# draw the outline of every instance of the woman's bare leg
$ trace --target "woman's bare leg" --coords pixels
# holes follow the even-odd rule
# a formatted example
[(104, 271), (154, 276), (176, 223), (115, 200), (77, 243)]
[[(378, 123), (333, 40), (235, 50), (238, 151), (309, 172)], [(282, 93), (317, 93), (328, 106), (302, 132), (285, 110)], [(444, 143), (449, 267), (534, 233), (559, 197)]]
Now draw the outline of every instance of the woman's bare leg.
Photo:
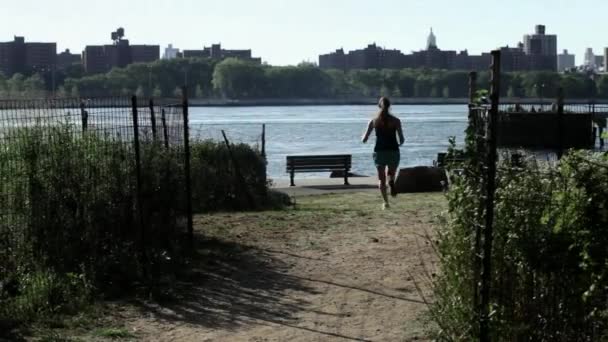
[(396, 175), (397, 167), (388, 167), (388, 173), (390, 192), (392, 197), (396, 197), (397, 193), (396, 189), (395, 184)]
[(387, 191), (386, 176), (386, 167), (382, 166), (381, 167), (377, 167), (379, 183), (379, 188), (382, 195), (383, 201), (384, 199), (385, 206), (389, 206), (387, 205), (389, 204)]

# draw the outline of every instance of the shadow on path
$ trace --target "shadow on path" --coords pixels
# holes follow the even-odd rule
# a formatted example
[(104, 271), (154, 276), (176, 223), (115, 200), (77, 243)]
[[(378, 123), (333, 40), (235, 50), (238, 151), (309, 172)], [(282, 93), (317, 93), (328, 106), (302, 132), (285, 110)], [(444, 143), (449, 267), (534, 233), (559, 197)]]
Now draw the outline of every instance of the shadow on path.
[(346, 340), (361, 341), (365, 340), (299, 326), (296, 317), (297, 313), (308, 312), (320, 315), (336, 316), (336, 314), (312, 310), (308, 301), (299, 298), (321, 294), (312, 287), (305, 285), (306, 280), (287, 274), (289, 266), (271, 252), (218, 240), (197, 241), (197, 254), (191, 265), (191, 272), (173, 284), (173, 295), (171, 299), (157, 303), (137, 302), (136, 304), (145, 315), (152, 314), (155, 320), (177, 325), (188, 324), (209, 328), (234, 331), (246, 325), (259, 324), (273, 324), (327, 336), (342, 338)]

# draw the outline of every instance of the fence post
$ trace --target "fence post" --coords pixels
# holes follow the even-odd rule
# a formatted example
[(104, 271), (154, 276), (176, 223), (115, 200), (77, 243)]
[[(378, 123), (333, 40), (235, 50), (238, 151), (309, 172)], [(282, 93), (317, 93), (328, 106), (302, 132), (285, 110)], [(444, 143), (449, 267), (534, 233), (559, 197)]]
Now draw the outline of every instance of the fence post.
[(490, 342), (490, 291), (492, 276), (492, 255), (494, 212), (494, 205), (496, 181), (497, 143), (496, 129), (499, 109), (500, 89), (500, 73), (501, 55), (500, 51), (496, 50), (492, 52), (491, 94), (491, 108), (488, 117), (488, 130), (487, 134), (488, 144), (487, 166), (485, 216), (485, 223), (483, 247), (483, 255), (480, 300), (481, 298), (480, 319), (480, 342)]
[(134, 136), (133, 136), (136, 170), (136, 207), (140, 232), (140, 251), (144, 259), (145, 257), (145, 232), (142, 195), (141, 159), (140, 148), (139, 133), (138, 106), (137, 97), (132, 95), (132, 107), (133, 129)]
[(264, 185), (264, 195), (266, 198), (267, 192), (266, 193), (267, 188), (267, 169), (268, 165), (266, 153), (266, 124), (263, 124), (262, 129), (262, 149), (261, 151), (263, 159), (264, 165), (263, 183)]
[(565, 143), (564, 145), (564, 97), (563, 88), (559, 87), (558, 90), (557, 106), (558, 126), (558, 149), (557, 153), (558, 159), (561, 159), (563, 155)]
[(88, 113), (85, 108), (85, 102), (82, 100), (81, 99), (80, 108), (82, 124), (82, 128), (83, 132), (86, 132), (88, 129)]
[(477, 72), (474, 71), (469, 73), (469, 105), (473, 104), (476, 92), (477, 92)]
[(149, 104), (150, 116), (152, 132), (153, 141), (156, 142), (157, 138), (157, 133), (156, 120), (154, 108), (154, 104), (153, 99), (150, 99)]
[(163, 135), (165, 147), (167, 150), (169, 147), (169, 143), (167, 127), (166, 123), (166, 119), (165, 108), (162, 108), (161, 111), (161, 119), (163, 130)]
[(262, 127), (262, 132), (261, 141), (262, 139), (261, 153), (265, 161), (266, 159), (266, 124), (263, 124)]
[[(189, 130), (189, 107), (187, 86), (182, 86), (182, 102), (183, 124), (184, 151), (185, 163), (186, 210), (187, 220), (187, 225), (189, 244), (192, 251), (193, 246), (193, 217), (192, 200), (191, 177), (191, 158)], [(165, 128), (165, 135), (166, 133), (166, 125)]]

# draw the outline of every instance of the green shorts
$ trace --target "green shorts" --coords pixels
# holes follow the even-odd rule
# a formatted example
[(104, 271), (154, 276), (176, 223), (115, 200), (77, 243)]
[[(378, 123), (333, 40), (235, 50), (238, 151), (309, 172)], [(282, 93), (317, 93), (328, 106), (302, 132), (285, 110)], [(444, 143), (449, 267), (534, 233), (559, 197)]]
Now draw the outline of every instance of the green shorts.
[(398, 168), (400, 161), (400, 151), (378, 151), (373, 154), (374, 162), (377, 167), (383, 167)]

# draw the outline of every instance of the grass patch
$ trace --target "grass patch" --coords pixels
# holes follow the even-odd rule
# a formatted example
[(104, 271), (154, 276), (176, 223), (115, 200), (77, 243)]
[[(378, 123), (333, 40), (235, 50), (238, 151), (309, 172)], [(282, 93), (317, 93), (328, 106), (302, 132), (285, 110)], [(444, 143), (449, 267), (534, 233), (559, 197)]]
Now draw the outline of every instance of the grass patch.
[(93, 336), (106, 338), (116, 340), (120, 339), (124, 339), (135, 338), (136, 336), (124, 328), (100, 328), (102, 329), (97, 329), (92, 332)]

